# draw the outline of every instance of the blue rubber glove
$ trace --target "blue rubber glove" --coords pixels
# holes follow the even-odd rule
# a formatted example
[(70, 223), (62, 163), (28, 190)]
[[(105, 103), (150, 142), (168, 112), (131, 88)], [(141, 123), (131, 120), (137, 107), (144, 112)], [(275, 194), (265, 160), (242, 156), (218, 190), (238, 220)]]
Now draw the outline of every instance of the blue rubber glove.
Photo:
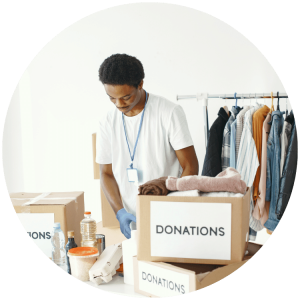
[(132, 221), (136, 222), (136, 217), (125, 210), (125, 208), (121, 208), (117, 213), (116, 216), (120, 224), (120, 227), (121, 231), (127, 239), (131, 238), (131, 231), (130, 226), (129, 226)]

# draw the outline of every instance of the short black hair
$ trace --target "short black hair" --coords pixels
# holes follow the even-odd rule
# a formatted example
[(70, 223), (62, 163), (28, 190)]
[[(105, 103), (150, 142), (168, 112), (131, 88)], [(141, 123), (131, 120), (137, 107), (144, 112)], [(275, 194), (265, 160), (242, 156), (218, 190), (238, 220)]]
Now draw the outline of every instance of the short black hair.
[(123, 85), (125, 84), (137, 88), (140, 83), (145, 77), (143, 66), (141, 62), (135, 57), (125, 54), (114, 54), (104, 60), (99, 69), (99, 77), (100, 81), (104, 84), (119, 85)]

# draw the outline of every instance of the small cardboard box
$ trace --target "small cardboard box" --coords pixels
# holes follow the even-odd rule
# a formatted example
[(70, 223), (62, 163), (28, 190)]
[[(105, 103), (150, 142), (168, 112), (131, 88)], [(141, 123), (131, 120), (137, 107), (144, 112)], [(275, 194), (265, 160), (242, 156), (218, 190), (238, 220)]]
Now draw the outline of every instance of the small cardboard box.
[(84, 217), (84, 192), (79, 192), (63, 192), (41, 193), (11, 193), (10, 196), (12, 203), (19, 219), (29, 235), (38, 246), (48, 257), (51, 257), (52, 248), (51, 241), (51, 234), (54, 222), (59, 222), (67, 243), (68, 239), (67, 235), (67, 231), (73, 230), (75, 235), (75, 242), (79, 247), (81, 242), (80, 222)]
[(250, 190), (249, 188), (243, 197), (187, 197), (165, 196), (149, 196), (137, 195), (137, 204), (138, 260), (147, 261), (185, 263), (210, 264), (223, 265), (242, 261), (248, 241), (250, 202)]
[[(120, 227), (119, 223), (113, 210), (105, 196), (100, 184), (100, 196), (101, 200), (102, 218), (102, 226), (104, 227), (113, 228)], [(96, 133), (95, 133), (93, 134), (92, 135), (92, 141), (93, 157), (93, 161), (94, 179), (100, 179), (100, 168), (98, 163), (96, 163)]]
[(208, 286), (224, 278), (234, 272), (248, 261), (261, 247), (261, 245), (249, 243), (248, 248), (248, 253), (241, 262), (234, 263), (226, 266), (219, 265), (197, 264), (175, 263), (153, 262), (139, 261), (136, 256), (133, 258), (134, 272), (134, 291), (149, 297), (160, 297), (175, 296), (195, 291)]

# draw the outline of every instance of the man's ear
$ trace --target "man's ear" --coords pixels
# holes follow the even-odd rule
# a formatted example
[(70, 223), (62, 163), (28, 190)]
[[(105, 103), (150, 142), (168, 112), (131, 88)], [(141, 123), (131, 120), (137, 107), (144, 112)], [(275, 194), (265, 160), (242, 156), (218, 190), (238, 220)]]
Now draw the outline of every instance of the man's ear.
[(142, 80), (138, 86), (138, 88), (140, 91), (143, 87), (143, 85), (144, 81)]

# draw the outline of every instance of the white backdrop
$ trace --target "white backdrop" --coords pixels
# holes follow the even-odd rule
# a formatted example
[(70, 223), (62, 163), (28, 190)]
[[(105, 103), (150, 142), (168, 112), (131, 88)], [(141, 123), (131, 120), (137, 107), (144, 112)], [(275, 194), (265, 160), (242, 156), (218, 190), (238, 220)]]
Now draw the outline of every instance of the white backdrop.
[[(176, 101), (176, 95), (196, 94), (197, 92), (218, 93), (255, 93), (286, 92), (277, 75), (269, 63), (253, 44), (237, 31), (225, 23), (211, 16), (192, 9), (174, 5), (152, 3), (124, 5), (98, 12), (75, 23), (60, 33), (41, 50), (25, 71), (13, 95), (5, 123), (3, 142), (3, 158), (6, 181), (9, 192), (85, 191), (85, 208), (91, 211), (97, 222), (101, 220), (99, 181), (93, 179), (91, 134), (97, 130), (97, 122), (112, 106), (98, 78), (98, 69), (104, 59), (114, 53), (126, 53), (137, 57), (143, 63), (145, 71), (145, 88), (148, 92), (166, 97), (172, 101)], [(196, 150), (201, 171), (205, 152), (201, 104), (194, 100), (187, 100), (178, 102), (184, 108)], [(220, 106), (232, 106), (235, 101), (209, 100), (209, 120), (210, 126), (217, 116)], [(261, 232), (257, 242), (264, 242), (268, 236)], [(282, 99), (281, 108), (285, 110), (286, 102)], [(240, 106), (250, 102), (245, 100)]]

